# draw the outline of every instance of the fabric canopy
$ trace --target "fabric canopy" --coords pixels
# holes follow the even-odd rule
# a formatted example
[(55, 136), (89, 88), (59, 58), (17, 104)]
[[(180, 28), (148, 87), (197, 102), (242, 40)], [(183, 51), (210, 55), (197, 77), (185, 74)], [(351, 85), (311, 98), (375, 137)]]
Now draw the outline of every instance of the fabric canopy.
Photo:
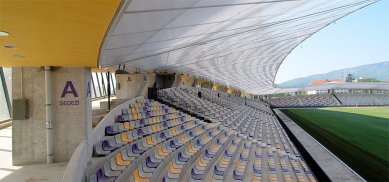
[(108, 35), (100, 55), (100, 65), (104, 68), (116, 68), (120, 64), (125, 64), (127, 69), (141, 71), (156, 71), (186, 74), (198, 78), (219, 83), (254, 94), (258, 94), (273, 87), (273, 83), (278, 69), (285, 58), (294, 48), (307, 38), (324, 27), (353, 12), (377, 1), (378, 0), (364, 0), (358, 1), (350, 0), (216, 0), (132, 0), (125, 6)]

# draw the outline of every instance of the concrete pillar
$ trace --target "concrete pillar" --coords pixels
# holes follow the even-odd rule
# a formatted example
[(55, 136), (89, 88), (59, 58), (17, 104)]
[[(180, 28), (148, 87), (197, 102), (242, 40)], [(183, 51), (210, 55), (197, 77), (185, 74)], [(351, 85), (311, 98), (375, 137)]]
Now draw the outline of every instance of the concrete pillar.
[(228, 88), (228, 91), (226, 91), (230, 94), (239, 95), (245, 94), (244, 93), (238, 90), (232, 88)]
[(214, 89), (212, 90), (221, 91), (227, 93), (228, 91), (228, 87), (220, 84), (214, 83), (212, 87)]
[(180, 75), (178, 79), (176, 80), (178, 80), (177, 87), (185, 88), (192, 87), (195, 80), (192, 77), (184, 75)]
[(148, 93), (148, 88), (153, 87), (153, 86), (155, 82), (155, 73), (148, 73), (147, 75), (147, 79), (146, 77), (147, 81), (145, 87), (144, 87), (141, 95), (145, 97), (147, 97)]
[(171, 87), (178, 87), (180, 82), (181, 82), (181, 78), (182, 78), (181, 74), (176, 73), (174, 76), (174, 81)]
[(201, 82), (201, 87), (205, 88), (212, 89), (213, 85), (211, 82), (205, 81), (203, 82)]
[(153, 86), (155, 82), (155, 75), (156, 74), (152, 73), (147, 74), (143, 73), (144, 74), (117, 74), (116, 77), (117, 84), (116, 97), (118, 99), (132, 99), (139, 96), (144, 95), (142, 96), (147, 96), (147, 88)]
[[(92, 122), (90, 84), (90, 80), (91, 76), (89, 68), (59, 68), (55, 67), (52, 72), (52, 82), (53, 140), (53, 152), (54, 162), (64, 162), (69, 160), (73, 152), (80, 142), (89, 138), (92, 128)], [(13, 68), (12, 74), (13, 78), (12, 91), (13, 99), (28, 99), (29, 103), (29, 119), (25, 120), (13, 120), (13, 147), (13, 165), (21, 165), (39, 163), (46, 163), (46, 145), (45, 106), (45, 96), (44, 69), (36, 67), (31, 68)]]

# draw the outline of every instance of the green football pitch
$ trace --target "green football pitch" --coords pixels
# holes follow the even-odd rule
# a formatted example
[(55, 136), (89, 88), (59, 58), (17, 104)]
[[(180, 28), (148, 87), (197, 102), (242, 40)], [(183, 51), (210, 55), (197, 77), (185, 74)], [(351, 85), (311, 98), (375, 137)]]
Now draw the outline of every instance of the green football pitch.
[(282, 109), (281, 111), (294, 121), (323, 145), (364, 178), (369, 181), (389, 181), (389, 107), (360, 107), (358, 108), (329, 108), (307, 109)]

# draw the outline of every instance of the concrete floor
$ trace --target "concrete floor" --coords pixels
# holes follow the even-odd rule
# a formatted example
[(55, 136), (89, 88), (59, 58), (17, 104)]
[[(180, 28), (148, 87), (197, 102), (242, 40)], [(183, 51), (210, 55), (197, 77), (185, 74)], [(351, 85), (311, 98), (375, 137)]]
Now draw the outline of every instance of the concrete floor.
[[(68, 163), (57, 163), (48, 165), (46, 164), (38, 164), (19, 166), (12, 166), (12, 127), (8, 127), (6, 128), (0, 129), (0, 182), (46, 182), (44, 181), (53, 182), (62, 181), (62, 177)], [(92, 102), (92, 108), (96, 109), (100, 108), (100, 102), (109, 100), (105, 98), (103, 98)], [(111, 98), (115, 100), (115, 97)]]
[(61, 181), (65, 168), (66, 170), (67, 163), (57, 163), (48, 165), (46, 164), (39, 164), (20, 166), (12, 166), (12, 127), (8, 127), (0, 130), (0, 182), (43, 182), (48, 181), (52, 182)]

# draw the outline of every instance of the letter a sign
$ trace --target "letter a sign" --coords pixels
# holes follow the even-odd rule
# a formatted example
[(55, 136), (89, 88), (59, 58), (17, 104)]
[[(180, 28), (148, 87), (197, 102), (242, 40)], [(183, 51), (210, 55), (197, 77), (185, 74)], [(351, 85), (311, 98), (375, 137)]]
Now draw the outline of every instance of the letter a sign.
[(74, 97), (78, 97), (78, 95), (74, 86), (72, 82), (71, 81), (67, 81), (63, 90), (61, 97), (62, 98), (66, 96), (66, 94), (73, 94)]

